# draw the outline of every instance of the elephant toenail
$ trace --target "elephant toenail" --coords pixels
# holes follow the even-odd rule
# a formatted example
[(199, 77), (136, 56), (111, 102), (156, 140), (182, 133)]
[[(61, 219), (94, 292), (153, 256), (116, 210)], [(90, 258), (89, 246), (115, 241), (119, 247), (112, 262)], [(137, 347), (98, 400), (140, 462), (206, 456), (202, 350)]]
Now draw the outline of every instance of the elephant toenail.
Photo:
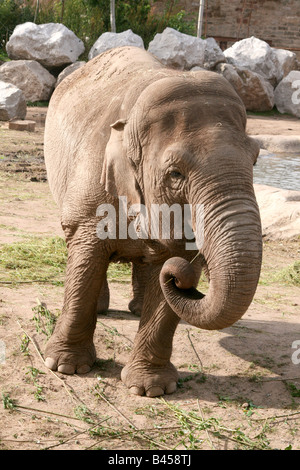
[(90, 366), (86, 364), (87, 365), (82, 365), (77, 368), (77, 373), (80, 374), (84, 374), (88, 373), (91, 369), (91, 367)]
[(161, 387), (157, 386), (152, 386), (147, 389), (146, 394), (147, 397), (154, 397), (164, 395), (164, 391)]
[(129, 388), (129, 392), (133, 395), (137, 395), (140, 396), (144, 395), (144, 389), (143, 387), (133, 386)]
[(46, 367), (50, 369), (51, 370), (56, 370), (57, 368), (57, 361), (56, 361), (50, 357), (48, 357), (45, 359), (45, 363)]
[(175, 392), (177, 388), (177, 383), (175, 382), (171, 382), (166, 388), (165, 393), (167, 394), (171, 394)]
[(58, 372), (68, 375), (71, 375), (75, 373), (75, 367), (73, 365), (69, 364), (62, 364), (58, 366)]

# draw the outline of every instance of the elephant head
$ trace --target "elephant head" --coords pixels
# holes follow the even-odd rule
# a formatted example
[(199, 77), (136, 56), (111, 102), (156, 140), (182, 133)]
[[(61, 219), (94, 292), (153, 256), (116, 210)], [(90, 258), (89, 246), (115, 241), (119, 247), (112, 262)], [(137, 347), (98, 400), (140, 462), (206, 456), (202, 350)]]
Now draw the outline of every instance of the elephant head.
[[(192, 264), (180, 257), (169, 259), (163, 266), (160, 277), (161, 288), (169, 305), (180, 318), (197, 327), (208, 329), (220, 329), (231, 325), (243, 315), (252, 301), (260, 274), (262, 247), (260, 216), (253, 189), (253, 165), (257, 158), (259, 149), (256, 143), (245, 134), (246, 114), (243, 104), (228, 82), (217, 73), (205, 72), (174, 74), (163, 77), (146, 87), (132, 106), (125, 104), (122, 108), (129, 111), (124, 119), (118, 120), (112, 127), (102, 179), (110, 193), (122, 192), (128, 196), (131, 202), (143, 202), (149, 209), (152, 204), (189, 204), (193, 206), (201, 204), (204, 209), (204, 242), (199, 248), (200, 257), (206, 268), (210, 283), (208, 293), (204, 295), (196, 290), (197, 278)], [(196, 222), (193, 218), (193, 228), (197, 234)], [(134, 99), (130, 93), (128, 103)], [(174, 240), (168, 242), (171, 247)]]

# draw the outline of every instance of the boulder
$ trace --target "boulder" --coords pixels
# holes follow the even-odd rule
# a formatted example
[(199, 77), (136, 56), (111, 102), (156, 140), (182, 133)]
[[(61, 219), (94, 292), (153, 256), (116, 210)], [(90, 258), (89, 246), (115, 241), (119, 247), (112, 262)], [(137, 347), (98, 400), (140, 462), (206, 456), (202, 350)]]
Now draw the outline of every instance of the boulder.
[(290, 51), (282, 49), (275, 49), (276, 48), (273, 49), (276, 55), (278, 63), (277, 81), (278, 83), (287, 75), (292, 71), (294, 70), (298, 70), (298, 63), (296, 54)]
[(0, 121), (8, 121), (16, 118), (20, 119), (24, 119), (26, 115), (26, 101), (22, 92), (22, 91), (12, 84), (0, 81)]
[(224, 51), (227, 62), (235, 66), (240, 69), (247, 69), (259, 74), (272, 83), (272, 85), (275, 85), (277, 81), (278, 69), (278, 61), (277, 56), (273, 48), (266, 42), (252, 36), (237, 42), (232, 46)]
[(216, 66), (220, 63), (223, 63), (227, 61), (223, 52), (214, 38), (207, 38), (205, 41), (204, 62), (204, 68), (208, 69), (209, 70), (214, 70)]
[(38, 25), (29, 22), (16, 26), (9, 40), (6, 45), (8, 56), (12, 59), (16, 59), (35, 60), (48, 69), (65, 66), (76, 61), (85, 50), (83, 42), (71, 31), (64, 25), (57, 23), (50, 23)]
[(291, 71), (278, 85), (275, 89), (275, 104), (277, 108), (280, 113), (286, 113), (291, 114), (296, 117), (300, 118), (300, 71)]
[(11, 60), (13, 61), (7, 62), (0, 67), (0, 80), (11, 83), (21, 89), (26, 100), (34, 102), (37, 101), (45, 101), (49, 100), (56, 81), (55, 77), (46, 70), (41, 64), (36, 61), (30, 60)]
[(223, 64), (225, 63), (217, 65), (217, 71), (223, 75), (231, 84), (242, 100), (247, 110), (256, 111), (264, 111), (271, 110), (274, 106), (274, 90), (271, 84), (261, 75), (246, 69), (240, 69), (230, 64)]
[(55, 86), (56, 87), (60, 84), (62, 80), (79, 68), (86, 64), (86, 62), (84, 61), (77, 61), (67, 67), (58, 75), (57, 80)]
[(118, 47), (127, 46), (133, 46), (138, 47), (144, 49), (144, 43), (142, 38), (134, 33), (129, 28), (129, 30), (119, 33), (106, 32), (101, 35), (94, 44), (91, 49), (89, 53), (88, 58), (90, 60), (100, 54), (110, 49)]
[(204, 63), (206, 44), (205, 40), (179, 32), (169, 27), (167, 27), (163, 32), (156, 34), (154, 38), (149, 45), (148, 51), (158, 58), (164, 65), (184, 70), (189, 70), (197, 66), (202, 67)]
[(262, 232), (264, 239), (271, 240), (280, 240), (296, 238), (300, 236), (300, 191), (285, 190), (264, 185), (255, 184), (254, 187), (256, 197), (260, 212), (262, 224)]

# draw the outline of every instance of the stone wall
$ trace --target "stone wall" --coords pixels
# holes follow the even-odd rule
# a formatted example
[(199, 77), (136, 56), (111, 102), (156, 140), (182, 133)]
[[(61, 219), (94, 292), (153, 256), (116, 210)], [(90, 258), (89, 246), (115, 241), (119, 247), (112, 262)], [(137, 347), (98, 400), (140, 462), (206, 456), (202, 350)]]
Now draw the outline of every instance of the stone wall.
[[(286, 48), (297, 53), (298, 59), (300, 59), (300, 0), (205, 0), (205, 7), (202, 34), (208, 37), (215, 37), (219, 43), (222, 41), (224, 47), (232, 45), (235, 40), (253, 36), (264, 40), (274, 47), (281, 48)], [(178, 10), (182, 9), (190, 14), (194, 14), (196, 23), (199, 9), (199, 1), (185, 0), (178, 0), (176, 8)], [(167, 2), (161, 1), (154, 4), (154, 8), (161, 8)]]

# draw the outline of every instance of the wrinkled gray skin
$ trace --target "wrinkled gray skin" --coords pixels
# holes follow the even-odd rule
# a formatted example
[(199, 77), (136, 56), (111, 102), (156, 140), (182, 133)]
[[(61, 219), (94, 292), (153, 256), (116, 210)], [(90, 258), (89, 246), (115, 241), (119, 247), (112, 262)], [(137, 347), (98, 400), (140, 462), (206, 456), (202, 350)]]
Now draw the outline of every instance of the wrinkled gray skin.
[[(246, 118), (244, 106), (232, 88), (224, 78), (212, 72), (183, 72), (168, 69), (142, 49), (125, 47), (111, 50), (97, 57), (65, 79), (57, 88), (50, 102), (45, 129), (45, 156), (49, 182), (54, 197), (60, 208), (61, 220), (68, 247), (68, 258), (63, 310), (45, 352), (46, 364), (49, 368), (68, 374), (90, 371), (96, 356), (93, 340), (97, 311), (108, 307), (108, 291), (106, 287), (106, 271), (110, 261), (120, 260), (132, 263), (137, 272), (147, 272), (145, 286), (136, 287), (134, 303), (139, 311), (142, 307), (140, 323), (130, 359), (120, 377), (133, 394), (155, 396), (175, 391), (178, 374), (170, 361), (173, 335), (181, 318), (198, 328), (219, 329), (230, 326), (244, 314), (252, 300), (259, 279), (262, 247), (260, 219), (252, 183), (252, 168), (258, 154), (258, 147), (245, 133)], [(197, 252), (185, 250), (185, 240), (101, 240), (96, 236), (97, 208), (100, 204), (113, 203), (117, 209), (119, 195), (127, 196), (129, 204), (141, 202), (149, 209), (151, 204), (205, 204), (204, 243), (196, 259), (190, 264)], [(210, 280), (209, 292), (204, 296), (195, 289), (203, 266)]]

